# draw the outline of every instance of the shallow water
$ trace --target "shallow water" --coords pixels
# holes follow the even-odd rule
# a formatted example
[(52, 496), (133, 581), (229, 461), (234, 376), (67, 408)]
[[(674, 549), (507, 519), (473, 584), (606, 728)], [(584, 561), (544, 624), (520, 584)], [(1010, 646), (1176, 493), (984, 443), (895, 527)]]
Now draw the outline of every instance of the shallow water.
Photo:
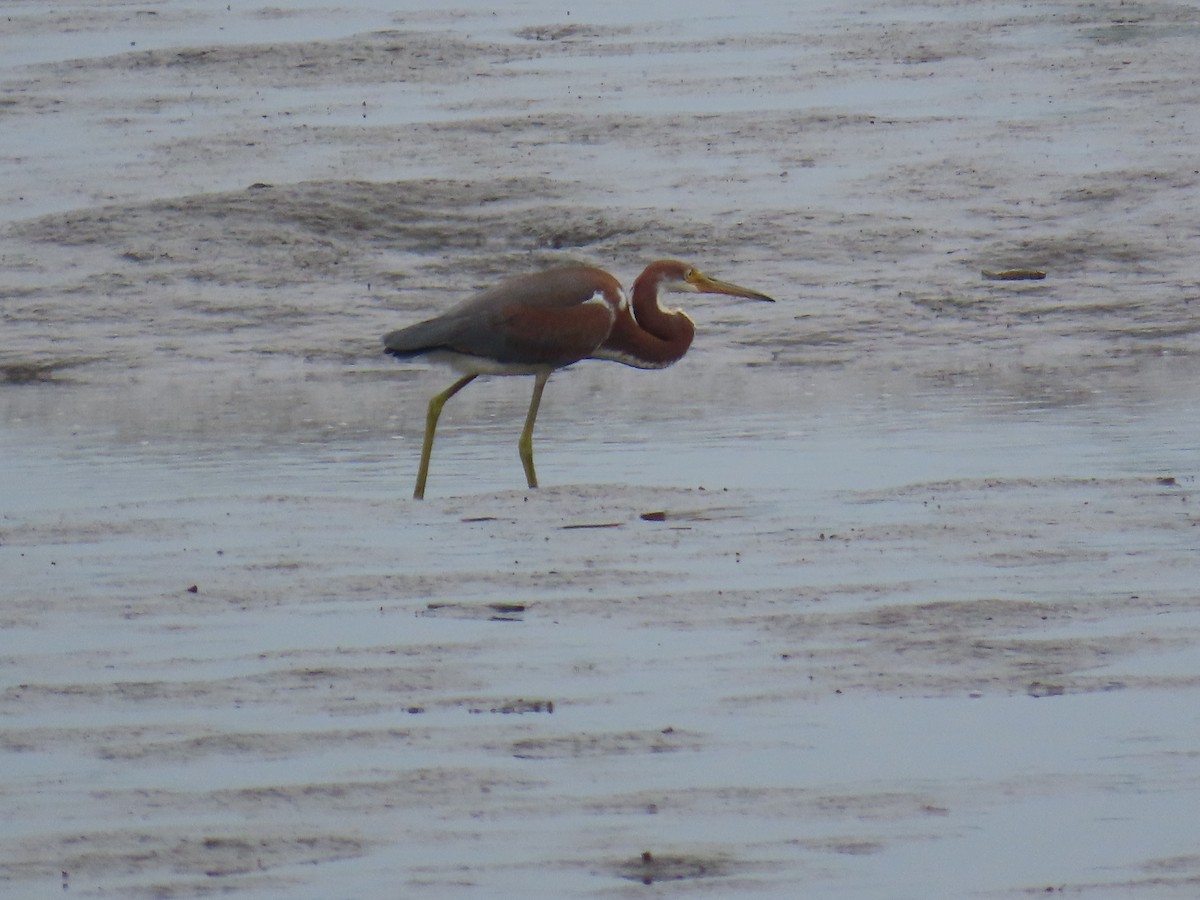
[[(1195, 11), (1185, 7), (946, 3), (918, 6), (751, 3), (740, 8), (611, 5), (584, 18), (537, 2), (439, 11), (298, 3), (245, 7), (15, 4), (0, 42), (0, 117), (11, 140), (1, 160), (0, 347), (0, 628), (1, 883), (21, 896), (545, 897), (654, 895), (878, 897), (981, 896), (1193, 897), (1200, 877), (1197, 669), (1197, 300)], [(378, 334), (436, 310), (502, 274), (581, 257), (630, 279), (650, 257), (672, 255), (780, 298), (774, 306), (685, 297), (700, 333), (689, 357), (663, 373), (584, 363), (551, 379), (535, 437), (541, 490), (525, 491), (515, 445), (530, 389), (527, 379), (480, 380), (445, 409), (426, 502), (410, 501), (425, 402), (448, 376), (379, 357)], [(990, 282), (981, 269), (1043, 268), (1040, 282)]]
[[(24, 601), (10, 607), (4, 655), (21, 682), (6, 692), (9, 795), (29, 797), (62, 828), (106, 841), (94, 855), (64, 848), (53, 861), (27, 843), (29, 820), (10, 820), (6, 839), (30, 860), (8, 873), (28, 885), (67, 859), (74, 889), (140, 882), (111, 870), (124, 845), (154, 847), (137, 872), (210, 866), (239, 893), (374, 896), (399, 875), (414, 890), (461, 895), (592, 893), (646, 848), (709, 873), (686, 881), (754, 895), (785, 896), (802, 877), (831, 896), (959, 894), (1019, 885), (1153, 882), (1154, 861), (1188, 855), (1200, 715), (1180, 715), (1179, 692), (1195, 690), (1195, 548), (1190, 476), (1173, 485), (1156, 482), (1196, 451), (1196, 430), (1179, 431), (1163, 406), (1122, 418), (1096, 409), (996, 415), (915, 406), (849, 407), (810, 418), (803, 432), (782, 430), (777, 415), (724, 419), (717, 435), (682, 423), (657, 438), (579, 421), (567, 436), (543, 429), (543, 480), (586, 486), (511, 491), (518, 472), (507, 421), (445, 436), (430, 501), (405, 500), (404, 441), (364, 438), (285, 446), (272, 434), (254, 451), (179, 441), (29, 455), (29, 431), (3, 449), (16, 480), (3, 543)], [(254, 839), (283, 860), (253, 865), (198, 835), (227, 835), (226, 815), (254, 823)], [(154, 834), (112, 831), (113, 807), (160, 820)], [(435, 779), (438, 797), (413, 803), (411, 779)], [(305, 836), (292, 836), (284, 810), (298, 810)], [(662, 508), (666, 522), (642, 522), (639, 514)], [(523, 610), (498, 616), (495, 602)]]

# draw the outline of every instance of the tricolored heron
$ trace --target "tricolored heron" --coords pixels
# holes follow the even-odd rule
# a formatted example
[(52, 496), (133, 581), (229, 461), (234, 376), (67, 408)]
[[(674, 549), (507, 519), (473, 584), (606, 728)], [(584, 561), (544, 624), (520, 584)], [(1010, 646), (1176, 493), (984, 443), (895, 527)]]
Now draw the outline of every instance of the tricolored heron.
[(689, 265), (675, 260), (660, 260), (649, 264), (634, 283), (630, 303), (616, 278), (601, 269), (577, 264), (512, 278), (479, 293), (434, 318), (384, 335), (385, 352), (400, 358), (424, 356), (450, 365), (463, 376), (430, 400), (414, 499), (424, 496), (436, 426), (445, 403), (479, 375), (534, 375), (535, 381), (531, 402), (518, 446), (529, 488), (537, 488), (532, 449), (532, 434), (544, 387), (551, 373), (586, 358), (607, 359), (643, 369), (665, 368), (683, 357), (691, 345), (695, 331), (693, 322), (682, 310), (662, 308), (662, 296), (671, 291), (714, 293), (774, 302), (764, 294), (711, 278)]

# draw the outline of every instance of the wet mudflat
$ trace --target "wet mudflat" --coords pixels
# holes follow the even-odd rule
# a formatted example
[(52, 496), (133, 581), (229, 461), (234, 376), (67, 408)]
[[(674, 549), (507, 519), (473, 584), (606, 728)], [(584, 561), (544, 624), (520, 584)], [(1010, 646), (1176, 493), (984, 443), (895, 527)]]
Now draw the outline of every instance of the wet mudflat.
[[(1185, 4), (870, 4), (853, 9), (804, 4), (610, 6), (593, 16), (536, 3), (430, 12), (392, 7), (10, 4), (2, 35), (0, 349), (0, 672), (0, 882), (13, 896), (242, 897), (1004, 896), (1193, 897), (1200, 882), (1200, 600), (1195, 479), (1200, 438), (1196, 12)], [(700, 331), (692, 353), (665, 373), (586, 363), (551, 379), (535, 439), (542, 490), (525, 491), (515, 445), (530, 386), (523, 378), (477, 383), (446, 407), (426, 502), (410, 501), (425, 403), (447, 374), (380, 358), (377, 337), (505, 274), (576, 258), (603, 265), (627, 281), (656, 256), (677, 256), (781, 299), (774, 307), (682, 296)]]

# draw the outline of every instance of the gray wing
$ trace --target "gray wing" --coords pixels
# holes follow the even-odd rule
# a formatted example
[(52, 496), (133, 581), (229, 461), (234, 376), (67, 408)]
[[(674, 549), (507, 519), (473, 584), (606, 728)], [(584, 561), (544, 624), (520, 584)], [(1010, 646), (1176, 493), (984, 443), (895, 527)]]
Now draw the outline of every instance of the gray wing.
[(512, 279), (465, 300), (442, 315), (384, 335), (385, 351), (403, 359), (441, 351), (484, 359), (505, 365), (564, 366), (587, 356), (603, 342), (610, 332), (621, 293), (619, 283), (605, 272), (587, 267), (570, 267)]

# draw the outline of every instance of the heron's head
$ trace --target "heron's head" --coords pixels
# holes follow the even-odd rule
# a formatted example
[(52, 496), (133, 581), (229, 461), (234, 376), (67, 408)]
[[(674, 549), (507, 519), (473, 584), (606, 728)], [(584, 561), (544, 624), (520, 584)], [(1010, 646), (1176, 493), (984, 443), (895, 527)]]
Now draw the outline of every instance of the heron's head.
[(689, 264), (674, 260), (665, 260), (652, 264), (658, 271), (661, 292), (674, 291), (720, 294), (768, 302), (775, 302), (773, 298), (760, 292), (748, 289), (735, 284), (710, 277)]

